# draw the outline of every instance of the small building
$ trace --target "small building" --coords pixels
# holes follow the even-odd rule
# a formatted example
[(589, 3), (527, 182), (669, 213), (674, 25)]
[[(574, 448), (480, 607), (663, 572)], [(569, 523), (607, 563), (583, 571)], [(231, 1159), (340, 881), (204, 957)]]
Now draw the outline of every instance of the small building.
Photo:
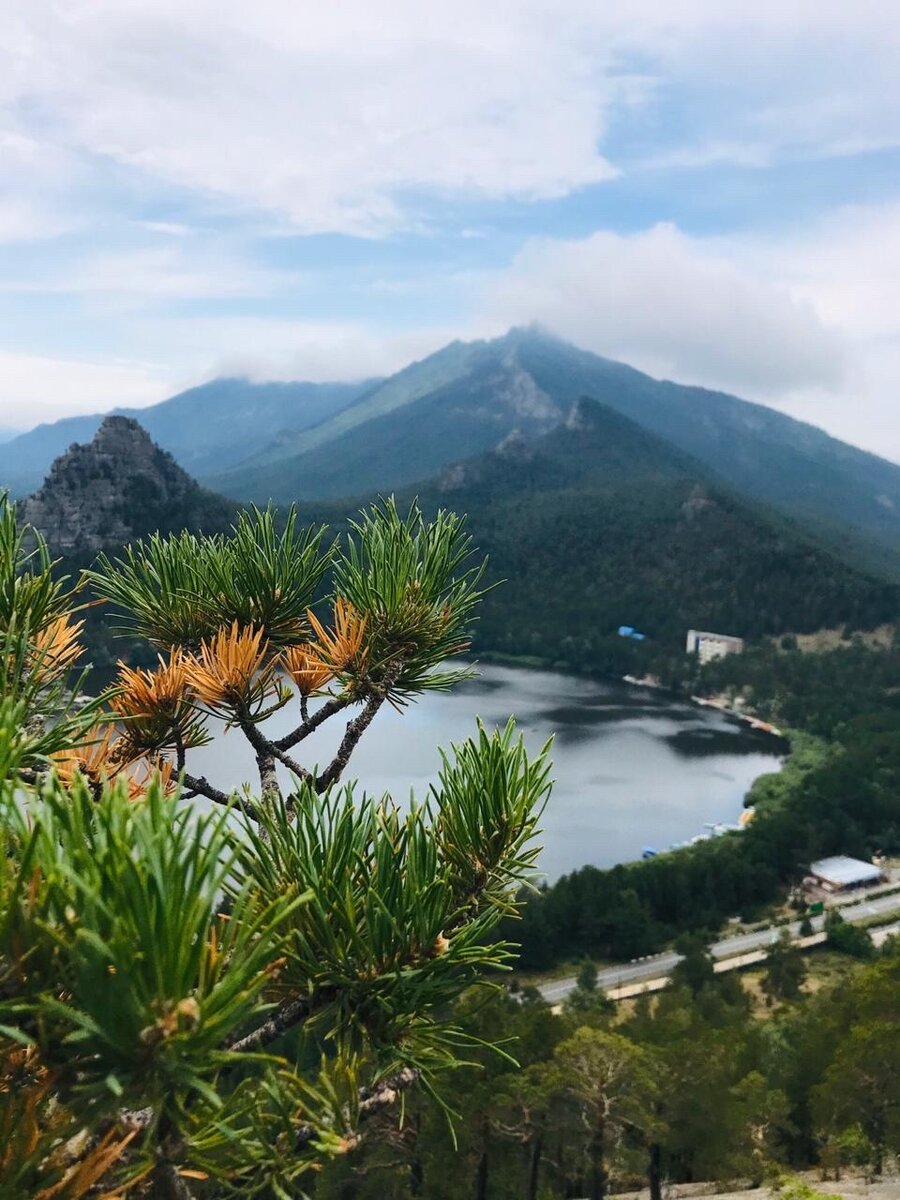
[(809, 875), (814, 883), (828, 892), (842, 892), (856, 888), (875, 885), (882, 881), (884, 877), (880, 867), (872, 863), (846, 856), (840, 855), (826, 858), (812, 863), (809, 870)]
[(686, 642), (686, 653), (697, 653), (701, 663), (705, 663), (713, 659), (736, 653), (742, 653), (744, 648), (744, 640), (738, 637), (710, 632), (690, 629), (687, 633)]

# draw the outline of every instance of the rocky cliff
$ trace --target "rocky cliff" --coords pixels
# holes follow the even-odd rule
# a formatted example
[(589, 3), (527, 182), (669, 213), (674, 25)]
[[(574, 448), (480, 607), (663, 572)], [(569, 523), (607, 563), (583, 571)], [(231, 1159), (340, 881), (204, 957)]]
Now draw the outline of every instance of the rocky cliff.
[(116, 547), (157, 530), (165, 534), (185, 528), (215, 532), (228, 528), (234, 516), (234, 504), (201, 488), (167, 453), (159, 448), (135, 419), (108, 415), (89, 444), (74, 444), (56, 460), (41, 489), (22, 504), (21, 516), (45, 535), (54, 553), (82, 558), (107, 547)]

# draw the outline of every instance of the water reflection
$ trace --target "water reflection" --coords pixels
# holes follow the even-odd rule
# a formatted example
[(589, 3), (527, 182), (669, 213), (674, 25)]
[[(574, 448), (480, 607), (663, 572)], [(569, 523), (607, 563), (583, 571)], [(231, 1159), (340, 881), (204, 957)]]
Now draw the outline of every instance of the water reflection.
[[(606, 866), (638, 857), (646, 844), (662, 848), (704, 832), (705, 824), (736, 821), (748, 785), (762, 773), (779, 769), (782, 744), (711, 710), (697, 708), (628, 685), (584, 680), (554, 673), (485, 666), (481, 677), (446, 694), (429, 695), (400, 715), (385, 707), (353, 756), (350, 773), (368, 793), (425, 796), (439, 769), (439, 750), (472, 734), (478, 716), (489, 726), (501, 724), (514, 714), (534, 751), (553, 735), (554, 791), (543, 820), (541, 868), (549, 878), (589, 863)], [(212, 745), (191, 754), (191, 769), (225, 788), (254, 779), (254, 756), (238, 732), (219, 733)], [(327, 725), (310, 740), (305, 762), (327, 763), (337, 746), (342, 728)], [(276, 735), (286, 732), (297, 718), (293, 711), (280, 713), (266, 726)]]

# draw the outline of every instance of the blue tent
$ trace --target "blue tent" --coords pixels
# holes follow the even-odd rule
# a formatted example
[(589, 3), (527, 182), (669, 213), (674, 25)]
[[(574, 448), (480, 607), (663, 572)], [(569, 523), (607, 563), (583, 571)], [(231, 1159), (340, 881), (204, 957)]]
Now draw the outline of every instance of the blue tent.
[(634, 627), (623, 625), (618, 628), (618, 635), (624, 637), (634, 640), (645, 640), (645, 635), (639, 632)]

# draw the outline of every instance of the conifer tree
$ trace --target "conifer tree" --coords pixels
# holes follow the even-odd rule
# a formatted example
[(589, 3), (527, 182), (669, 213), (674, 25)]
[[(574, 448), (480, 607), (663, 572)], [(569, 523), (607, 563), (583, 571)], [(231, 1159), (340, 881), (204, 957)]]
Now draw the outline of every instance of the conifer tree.
[[(3, 496), (0, 505), (0, 1161), (3, 1197), (72, 1200), (102, 1186), (111, 1195), (299, 1197), (326, 1157), (348, 1152), (365, 1132), (367, 1118), (396, 1104), (413, 1085), (432, 1091), (465, 1050), (465, 1035), (443, 1016), (459, 992), (511, 957), (495, 930), (534, 865), (536, 821), (549, 789), (546, 754), (530, 759), (513, 728), (484, 730), (444, 754), (438, 782), (411, 807), (360, 794), (342, 779), (355, 748), (385, 703), (401, 710), (426, 691), (450, 686), (470, 672), (444, 663), (465, 648), (482, 576), (460, 519), (444, 511), (427, 523), (416, 508), (403, 517), (390, 501), (363, 512), (343, 543), (328, 544), (324, 529), (302, 529), (292, 511), (281, 527), (271, 511), (244, 513), (230, 536), (154, 536), (96, 564), (87, 576), (96, 596), (115, 607), (123, 630), (149, 640), (159, 657), (151, 670), (122, 665), (114, 687), (81, 706), (81, 592), (59, 578), (41, 536), (17, 526), (14, 506)], [(192, 752), (207, 740), (216, 720), (248, 739), (258, 774), (242, 788), (192, 772)], [(316, 767), (313, 734), (328, 722), (342, 724), (338, 747), (330, 761)], [(276, 737), (266, 727), (272, 715), (294, 711), (291, 731)]]

